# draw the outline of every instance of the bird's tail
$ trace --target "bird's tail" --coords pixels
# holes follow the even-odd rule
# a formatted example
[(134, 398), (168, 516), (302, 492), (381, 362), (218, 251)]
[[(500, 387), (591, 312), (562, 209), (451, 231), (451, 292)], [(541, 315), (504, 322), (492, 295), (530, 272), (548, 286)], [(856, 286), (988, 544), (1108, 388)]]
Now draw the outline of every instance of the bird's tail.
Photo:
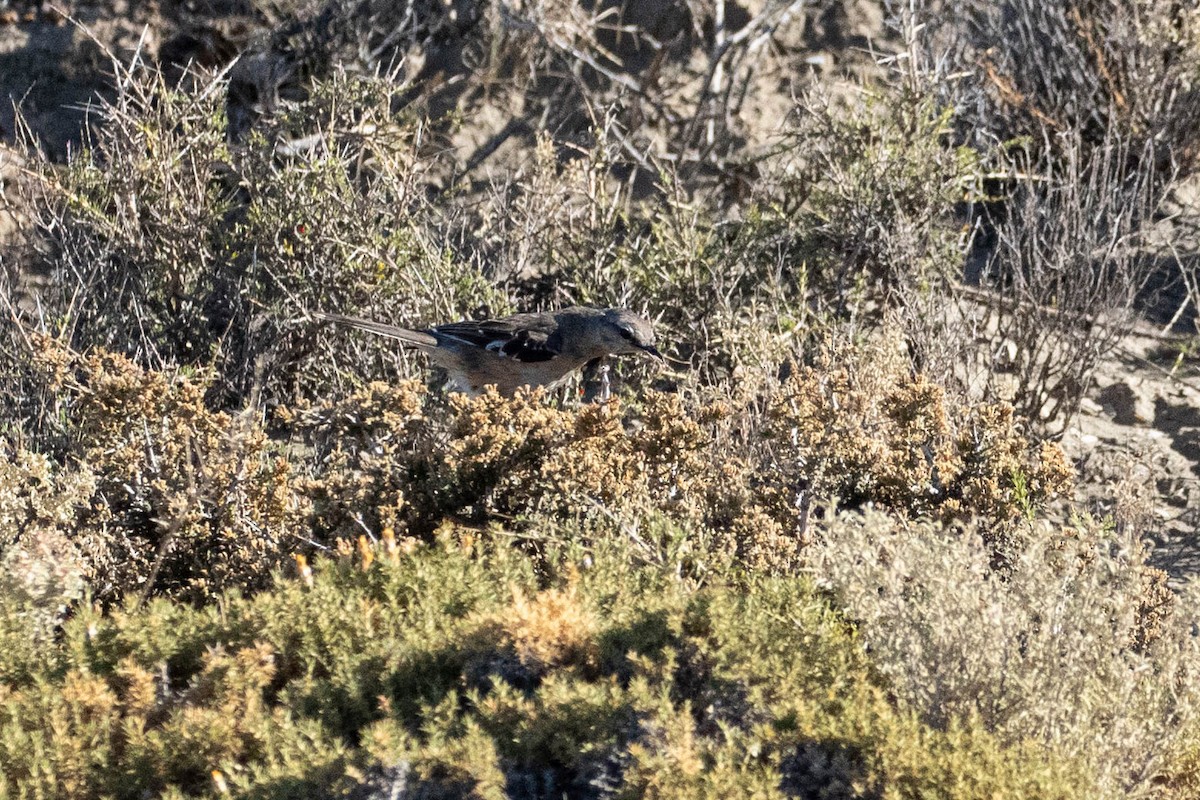
[(419, 331), (349, 316), (312, 311), (308, 313), (316, 319), (362, 330), (399, 340), (403, 344), (423, 349), (432, 349), (438, 346), (438, 340), (430, 334)]

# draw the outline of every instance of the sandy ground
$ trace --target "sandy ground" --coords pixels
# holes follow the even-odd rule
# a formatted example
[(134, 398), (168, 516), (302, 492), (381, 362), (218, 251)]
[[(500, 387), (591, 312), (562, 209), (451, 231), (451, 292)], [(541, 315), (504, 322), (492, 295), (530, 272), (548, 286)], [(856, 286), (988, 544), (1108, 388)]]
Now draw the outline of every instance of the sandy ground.
[(1142, 529), (1153, 549), (1153, 561), (1169, 573), (1173, 583), (1200, 574), (1200, 374), (1195, 357), (1181, 357), (1181, 347), (1164, 340), (1150, 324), (1144, 324), (1101, 363), (1083, 407), (1063, 436), (1063, 446), (1075, 462), (1080, 476), (1076, 499), (1098, 514), (1111, 513)]
[(1174, 252), (1180, 263), (1168, 266), (1163, 274), (1164, 287), (1154, 302), (1145, 304), (1142, 322), (1101, 362), (1080, 412), (1065, 433), (1062, 443), (1077, 465), (1080, 478), (1077, 499), (1098, 513), (1110, 513), (1143, 531), (1157, 565), (1167, 571), (1174, 585), (1187, 578), (1200, 576), (1200, 339), (1200, 313), (1179, 277), (1181, 264), (1194, 275), (1200, 273), (1200, 178), (1193, 176), (1174, 188), (1151, 237)]

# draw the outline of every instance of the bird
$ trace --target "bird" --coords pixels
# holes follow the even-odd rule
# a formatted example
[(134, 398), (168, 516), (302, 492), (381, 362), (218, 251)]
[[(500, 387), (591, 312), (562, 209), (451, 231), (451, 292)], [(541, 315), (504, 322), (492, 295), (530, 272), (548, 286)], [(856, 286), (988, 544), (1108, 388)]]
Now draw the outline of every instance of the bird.
[(484, 391), (491, 384), (502, 396), (511, 396), (521, 387), (556, 386), (585, 364), (609, 355), (646, 354), (662, 362), (664, 358), (656, 348), (652, 323), (639, 314), (623, 308), (598, 308), (574, 306), (554, 311), (523, 313), (488, 320), (455, 322), (417, 330), (345, 315), (309, 312), (318, 319), (396, 339), (404, 345), (421, 350), (448, 373), (447, 389), (474, 396)]

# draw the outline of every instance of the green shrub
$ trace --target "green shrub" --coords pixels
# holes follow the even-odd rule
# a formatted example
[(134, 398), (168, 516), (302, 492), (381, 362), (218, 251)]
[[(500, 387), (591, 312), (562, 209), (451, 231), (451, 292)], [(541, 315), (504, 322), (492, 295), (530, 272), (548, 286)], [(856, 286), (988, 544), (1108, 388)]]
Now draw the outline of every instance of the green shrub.
[[(380, 785), (422, 796), (540, 796), (614, 797), (783, 796), (821, 791), (827, 796), (1068, 798), (1087, 792), (1085, 778), (1037, 747), (1001, 748), (970, 719), (937, 732), (890, 705), (848, 630), (798, 578), (697, 585), (631, 558), (628, 547), (612, 545), (535, 562), (508, 547), (474, 544), (472, 531), (447, 529), (433, 545), (371, 551), (372, 558), (329, 559), (251, 600), (231, 594), (209, 608), (191, 609), (166, 600), (104, 616), (83, 608), (38, 672), (5, 686), (0, 722), (0, 792), (13, 796), (72, 797), (215, 796), (223, 790), (254, 798), (329, 795)], [(13, 655), (0, 652), (7, 673)]]
[(859, 317), (880, 303), (906, 306), (912, 314), (932, 313), (928, 303), (949, 293), (950, 282), (959, 278), (969, 242), (957, 213), (960, 205), (982, 199), (984, 166), (982, 153), (952, 141), (954, 109), (941, 100), (934, 89), (905, 84), (864, 90), (865, 100), (839, 101), (818, 90), (801, 100), (784, 139), (784, 155), (777, 166), (772, 191), (774, 204), (792, 218), (794, 227), (809, 232), (810, 267), (815, 283), (826, 290), (818, 295), (839, 314)]

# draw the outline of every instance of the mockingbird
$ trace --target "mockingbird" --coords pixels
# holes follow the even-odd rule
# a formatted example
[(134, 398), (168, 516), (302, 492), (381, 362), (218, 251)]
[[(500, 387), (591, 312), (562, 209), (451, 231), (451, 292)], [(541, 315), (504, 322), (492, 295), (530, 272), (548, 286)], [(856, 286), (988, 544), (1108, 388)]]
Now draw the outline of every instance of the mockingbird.
[(521, 386), (552, 386), (593, 359), (611, 355), (646, 353), (662, 361), (663, 357), (654, 346), (655, 338), (651, 322), (629, 310), (570, 307), (558, 311), (517, 314), (493, 320), (458, 322), (417, 330), (346, 316), (313, 312), (314, 317), (393, 338), (428, 353), (433, 361), (449, 373), (448, 389), (474, 395), (494, 384), (502, 395), (510, 396)]

